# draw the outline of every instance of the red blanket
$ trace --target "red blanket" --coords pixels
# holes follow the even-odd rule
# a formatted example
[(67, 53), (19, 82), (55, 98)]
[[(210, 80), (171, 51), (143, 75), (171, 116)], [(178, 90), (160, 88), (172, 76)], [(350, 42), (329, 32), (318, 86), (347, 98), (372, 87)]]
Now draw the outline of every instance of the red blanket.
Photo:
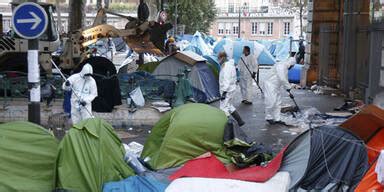
[(243, 169), (232, 172), (228, 171), (222, 162), (221, 162), (212, 154), (208, 157), (199, 158), (188, 161), (182, 168), (170, 176), (169, 179), (174, 180), (181, 177), (195, 177), (216, 178), (233, 179), (246, 181), (259, 182), (264, 182), (268, 180), (276, 174), (280, 167), (286, 147), (279, 152), (273, 160), (265, 166), (256, 166)]

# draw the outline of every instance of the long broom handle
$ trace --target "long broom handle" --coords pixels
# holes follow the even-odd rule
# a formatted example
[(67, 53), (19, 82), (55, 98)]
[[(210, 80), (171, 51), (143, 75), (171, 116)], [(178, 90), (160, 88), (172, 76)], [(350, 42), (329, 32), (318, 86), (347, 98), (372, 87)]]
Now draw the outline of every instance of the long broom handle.
[[(51, 62), (54, 66), (59, 72), (61, 76), (65, 81), (66, 83), (67, 79), (60, 69), (52, 59), (51, 58)], [(71, 89), (73, 94), (80, 100), (81, 99), (80, 97), (73, 88), (71, 84), (70, 86), (70, 90)], [(80, 105), (80, 106), (84, 107), (91, 117), (94, 118), (93, 114), (84, 106)]]
[[(252, 73), (249, 68), (241, 56), (240, 58), (248, 71), (252, 77)], [(253, 78), (252, 78), (255, 82), (260, 90), (262, 94), (264, 94), (263, 91), (260, 86), (258, 82)]]

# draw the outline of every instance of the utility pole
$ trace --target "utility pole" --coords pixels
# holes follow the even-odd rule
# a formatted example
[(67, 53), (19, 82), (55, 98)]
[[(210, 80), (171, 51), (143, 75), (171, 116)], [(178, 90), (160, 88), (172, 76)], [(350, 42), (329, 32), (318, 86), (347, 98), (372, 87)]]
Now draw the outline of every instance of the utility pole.
[(58, 16), (57, 22), (59, 33), (59, 35), (61, 35), (60, 33), (64, 31), (62, 27), (61, 14), (61, 12), (59, 4), (60, 4), (59, 0), (56, 0), (55, 2), (56, 6), (57, 18)]
[(174, 33), (174, 37), (176, 37), (178, 28), (177, 22), (178, 18), (178, 10), (177, 6), (178, 8), (177, 4), (178, 6), (178, 1), (176, 0), (175, 5), (175, 22)]
[(300, 5), (300, 39), (304, 38), (303, 37), (303, 20), (302, 22), (303, 18), (303, 5), (302, 0), (299, 1)]
[(240, 28), (241, 24), (241, 4), (239, 4), (239, 8), (238, 23), (238, 36), (239, 40), (241, 36), (240, 34), (241, 26)]

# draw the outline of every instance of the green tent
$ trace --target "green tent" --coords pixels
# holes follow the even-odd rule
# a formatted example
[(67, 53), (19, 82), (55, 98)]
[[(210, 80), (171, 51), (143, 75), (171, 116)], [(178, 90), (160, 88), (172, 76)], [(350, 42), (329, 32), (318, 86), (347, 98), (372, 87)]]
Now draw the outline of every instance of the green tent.
[(107, 182), (114, 181), (119, 181), (135, 174), (133, 171), (124, 161), (124, 157), (125, 151), (119, 138), (114, 132), (113, 127), (101, 119), (96, 118), (82, 121), (69, 130), (68, 134), (64, 137), (59, 146), (59, 151), (57, 159), (57, 187), (71, 191), (82, 192), (95, 192), (102, 191), (102, 185)]
[(172, 110), (164, 115), (154, 127), (145, 144), (142, 154), (142, 158), (150, 158), (148, 163), (155, 169), (162, 169), (179, 166), (189, 160), (199, 156), (209, 151), (213, 153), (221, 159), (224, 163), (228, 163), (228, 157), (225, 153), (223, 142), (224, 129), (227, 121), (227, 118), (222, 110), (203, 104), (186, 104)]
[(0, 125), (0, 192), (13, 191), (49, 192), (54, 189), (54, 179), (55, 161), (58, 147), (58, 143), (54, 136), (45, 129), (37, 125), (27, 122), (11, 122)]

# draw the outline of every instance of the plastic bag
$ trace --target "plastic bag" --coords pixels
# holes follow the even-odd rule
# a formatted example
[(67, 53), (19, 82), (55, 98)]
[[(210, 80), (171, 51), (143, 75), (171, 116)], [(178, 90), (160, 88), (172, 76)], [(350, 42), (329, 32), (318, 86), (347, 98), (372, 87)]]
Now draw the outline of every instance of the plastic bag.
[(139, 107), (144, 107), (145, 103), (145, 100), (140, 87), (135, 88), (130, 94), (129, 94), (132, 100), (138, 108)]

